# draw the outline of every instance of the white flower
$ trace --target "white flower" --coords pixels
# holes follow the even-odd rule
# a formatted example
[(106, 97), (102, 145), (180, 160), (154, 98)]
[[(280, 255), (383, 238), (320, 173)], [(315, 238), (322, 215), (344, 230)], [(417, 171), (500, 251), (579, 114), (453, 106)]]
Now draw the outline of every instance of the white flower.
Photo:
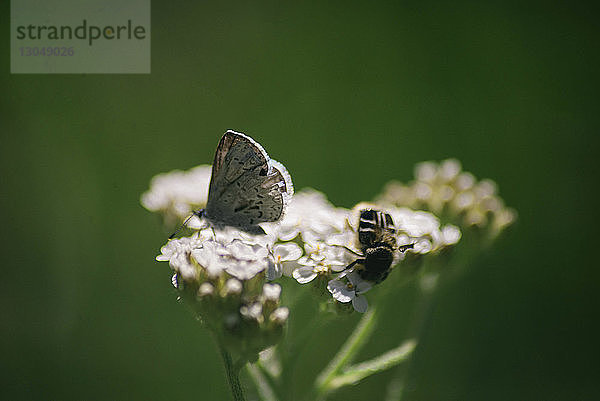
[(263, 320), (262, 311), (262, 305), (260, 302), (256, 302), (249, 305), (244, 305), (240, 307), (240, 314), (246, 318), (249, 319), (258, 321), (259, 323)]
[(327, 288), (332, 295), (338, 302), (345, 303), (352, 302), (353, 307), (357, 312), (364, 313), (368, 308), (368, 303), (365, 297), (362, 295), (370, 289), (372, 285), (366, 281), (365, 281), (355, 272), (351, 272), (345, 275), (346, 281), (340, 280), (344, 278), (343, 273), (339, 278), (329, 281)]
[(237, 241), (241, 241), (246, 244), (259, 246), (263, 248), (272, 247), (276, 239), (275, 234), (269, 234), (265, 235), (261, 234), (255, 235), (256, 234), (251, 234), (237, 228), (228, 226), (221, 227), (216, 227), (207, 229), (214, 233), (214, 239), (223, 244), (228, 244)]
[(471, 173), (467, 172), (464, 172), (460, 173), (455, 182), (455, 186), (458, 191), (464, 191), (468, 190), (472, 188), (476, 181), (475, 177)]
[(403, 245), (414, 243), (414, 247), (411, 251), (415, 253), (424, 254), (435, 251), (449, 245), (457, 243), (460, 238), (460, 231), (457, 227), (449, 225), (444, 227), (445, 231), (442, 231), (439, 219), (429, 212), (420, 211), (416, 211), (406, 208), (400, 208), (390, 207), (385, 210), (392, 216), (398, 233), (398, 244)]
[(302, 266), (294, 270), (292, 275), (301, 285), (311, 281), (319, 275), (327, 275), (333, 272), (341, 272), (355, 257), (343, 247), (333, 245), (329, 245), (321, 241), (315, 240), (310, 242), (305, 243), (305, 247), (306, 255), (298, 259), (298, 264)]
[(212, 167), (208, 165), (201, 165), (186, 171), (176, 170), (168, 173), (160, 174), (152, 178), (149, 190), (142, 195), (141, 200), (142, 205), (147, 209), (155, 212), (159, 211), (165, 213), (165, 215), (173, 215), (181, 219), (190, 215), (192, 211), (205, 205), (207, 201), (209, 184), (210, 180)]
[(199, 287), (198, 291), (198, 295), (201, 297), (206, 297), (214, 294), (214, 286), (207, 282), (203, 282)]
[(439, 167), (439, 172), (438, 172), (440, 176), (444, 182), (448, 182), (454, 180), (460, 173), (462, 169), (461, 163), (456, 159), (447, 159), (442, 161)]
[(497, 213), (494, 222), (494, 228), (497, 234), (499, 232), (507, 226), (513, 224), (517, 217), (517, 213), (514, 209), (506, 208)]
[(268, 255), (266, 248), (259, 246), (247, 244), (240, 240), (236, 240), (225, 247), (227, 253), (219, 256), (220, 261), (224, 264), (224, 270), (229, 274), (241, 280), (248, 280), (264, 270), (266, 270), (269, 264)]
[(303, 266), (294, 270), (292, 276), (297, 282), (301, 284), (305, 284), (311, 281), (317, 277), (317, 271), (311, 266)]
[(279, 300), (281, 293), (281, 286), (277, 284), (273, 284), (267, 283), (263, 285), (263, 292), (262, 294), (265, 300), (276, 302)]
[(286, 307), (279, 307), (273, 311), (270, 315), (269, 319), (274, 322), (279, 324), (282, 325), (285, 323), (288, 318), (289, 314), (289, 309)]
[(443, 227), (442, 232), (443, 242), (447, 245), (452, 245), (457, 244), (461, 237), (461, 233), (459, 228), (453, 225), (449, 224)]
[(224, 290), (225, 295), (237, 295), (241, 294), (243, 287), (243, 286), (242, 282), (237, 279), (233, 278), (229, 278), (225, 283)]
[(191, 252), (191, 255), (196, 262), (205, 269), (209, 277), (216, 278), (222, 274), (224, 267), (219, 261), (218, 256), (219, 252), (218, 250), (223, 247), (221, 244), (213, 240), (206, 240), (201, 244), (199, 248), (195, 249)]
[(454, 208), (459, 212), (470, 208), (474, 205), (475, 201), (475, 196), (472, 191), (460, 192), (454, 199), (453, 199), (451, 203)]
[(199, 269), (203, 269), (210, 278), (217, 278), (225, 272), (240, 280), (248, 280), (269, 267), (270, 256), (267, 247), (259, 244), (250, 244), (238, 239), (225, 244), (213, 239), (208, 238), (197, 232), (190, 237), (184, 237), (172, 240), (160, 249), (162, 253), (155, 258), (159, 261), (169, 261), (171, 268), (175, 271), (185, 280), (194, 280), (199, 278)]
[(291, 276), (293, 271), (298, 265), (297, 261), (302, 255), (303, 251), (297, 244), (290, 242), (286, 243), (279, 243), (274, 245), (272, 252), (272, 263), (270, 263), (266, 273), (267, 280), (273, 280), (279, 278), (283, 274), (287, 276)]
[(185, 280), (189, 281), (197, 278), (198, 272), (196, 267), (190, 258), (192, 252), (196, 249), (202, 246), (204, 239), (199, 233), (195, 233), (190, 237), (184, 237), (169, 241), (166, 245), (161, 248), (161, 254), (156, 257), (156, 261), (168, 261), (171, 268), (181, 276)]
[(488, 179), (482, 179), (477, 185), (474, 189), (475, 194), (481, 199), (486, 197), (495, 195), (497, 191), (497, 187), (496, 183), (492, 180)]
[(283, 219), (277, 225), (273, 226), (273, 230), (281, 241), (288, 241), (295, 238), (297, 235), (302, 234), (303, 238), (307, 235), (313, 234), (324, 238), (333, 233), (343, 231), (344, 227), (345, 217), (349, 215), (349, 211), (346, 209), (334, 207), (321, 192), (309, 189), (305, 189), (295, 194), (288, 206), (287, 211)]
[(421, 162), (416, 165), (414, 169), (414, 174), (416, 178), (420, 181), (428, 182), (433, 181), (436, 175), (437, 171), (437, 165), (432, 162)]
[[(347, 247), (351, 249), (354, 248), (358, 235), (355, 229), (346, 229), (340, 233), (335, 233), (331, 235), (326, 238), (326, 244), (341, 247)], [(357, 221), (355, 225), (359, 225)]]
[(250, 260), (266, 258), (268, 254), (268, 249), (264, 246), (257, 244), (249, 243), (243, 240), (235, 239), (225, 246), (229, 254), (238, 259)]
[[(180, 299), (191, 302), (194, 310), (209, 328), (213, 328), (217, 337), (238, 343), (233, 348), (253, 352), (274, 344), (284, 334), (280, 327), (288, 320), (289, 310), (280, 306), (281, 285), (265, 283), (263, 272), (277, 268), (280, 276), (286, 265), (293, 267), (295, 262), (304, 252), (296, 243), (277, 244), (276, 224), (267, 224), (267, 235), (252, 235), (233, 227), (216, 227), (209, 225), (207, 220), (194, 215), (184, 225), (197, 231), (193, 235), (168, 241), (162, 248), (155, 260), (168, 262), (174, 272), (171, 282), (180, 293)], [(175, 172), (158, 176), (153, 179), (150, 190), (142, 196), (142, 204), (150, 210), (162, 212), (168, 223), (175, 223), (190, 215), (192, 211), (205, 206), (210, 178), (210, 165), (184, 172)]]

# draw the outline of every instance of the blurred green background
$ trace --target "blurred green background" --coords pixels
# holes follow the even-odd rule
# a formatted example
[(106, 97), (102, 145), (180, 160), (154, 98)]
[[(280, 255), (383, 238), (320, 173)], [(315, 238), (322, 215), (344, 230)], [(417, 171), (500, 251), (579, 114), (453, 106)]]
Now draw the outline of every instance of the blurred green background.
[[(152, 2), (152, 71), (151, 75), (9, 75), (9, 4), (2, 2), (0, 20), (5, 34), (0, 46), (0, 128), (1, 136), (3, 277), (1, 281), (1, 344), (0, 399), (106, 399), (226, 400), (229, 396), (221, 360), (210, 337), (175, 299), (168, 264), (153, 261), (167, 235), (158, 218), (139, 206), (139, 198), (154, 174), (211, 162), (219, 138), (228, 127), (249, 133), (289, 168), (297, 188), (311, 186), (325, 192), (335, 204), (347, 207), (375, 196), (389, 179), (409, 180), (415, 162), (456, 157), (479, 178), (490, 177), (498, 182), (501, 196), (520, 213), (518, 225), (464, 275), (441, 293), (415, 358), (407, 395), (410, 400), (600, 400), (597, 344), (598, 294), (597, 230), (598, 84), (598, 13), (587, 4), (532, 2), (398, 2), (390, 5), (348, 1), (323, 4), (220, 2)], [(299, 384), (311, 379), (316, 365), (329, 359), (354, 322), (356, 317), (327, 326), (304, 354), (297, 376)], [(381, 344), (395, 344), (406, 319), (402, 312), (411, 297), (399, 290), (385, 324), (375, 333)], [(367, 379), (360, 386), (336, 393), (336, 400), (382, 399), (393, 371)]]

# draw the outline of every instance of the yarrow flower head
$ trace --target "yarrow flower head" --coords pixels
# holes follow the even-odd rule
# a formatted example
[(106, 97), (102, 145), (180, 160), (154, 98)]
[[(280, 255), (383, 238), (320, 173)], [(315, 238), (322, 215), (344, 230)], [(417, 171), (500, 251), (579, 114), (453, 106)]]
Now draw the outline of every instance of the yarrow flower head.
[(294, 239), (300, 235), (304, 239), (311, 237), (324, 237), (342, 231), (344, 227), (345, 218), (349, 217), (348, 210), (334, 207), (326, 198), (324, 194), (312, 189), (304, 189), (294, 195), (281, 222), (269, 224), (272, 232), (277, 236), (280, 241), (289, 241)]
[(202, 208), (206, 205), (208, 196), (208, 188), (210, 180), (212, 167), (209, 165), (201, 165), (186, 171), (175, 170), (171, 172), (157, 175), (151, 180), (150, 189), (141, 196), (141, 204), (150, 211), (162, 213), (165, 223), (169, 226), (174, 226), (190, 215), (192, 211)]
[(486, 179), (478, 181), (471, 173), (462, 171), (462, 167), (459, 161), (455, 159), (448, 159), (439, 163), (431, 162), (424, 162), (417, 165), (414, 173), (415, 179), (407, 184), (396, 181), (389, 182), (377, 200), (380, 204), (426, 210), (436, 214), (444, 221), (452, 223), (464, 229), (477, 228), (489, 231), (489, 236), (493, 239), (516, 220), (516, 212), (512, 209), (505, 206), (503, 200), (497, 195), (497, 185), (492, 180)]
[[(310, 189), (292, 195), (290, 175), (279, 184), (285, 187), (285, 194), (275, 188), (274, 194), (282, 194), (287, 211), (277, 222), (259, 223), (262, 230), (249, 230), (257, 235), (232, 227), (244, 216), (235, 214), (244, 208), (245, 184), (235, 178), (223, 181), (215, 186), (236, 189), (225, 198), (211, 198), (211, 205), (226, 207), (229, 219), (211, 221), (201, 213), (192, 213), (206, 206), (212, 166), (199, 166), (188, 171), (177, 171), (153, 177), (150, 189), (141, 196), (141, 203), (148, 210), (162, 214), (165, 223), (170, 227), (183, 223), (191, 234), (166, 242), (156, 260), (168, 263), (173, 273), (171, 282), (179, 297), (189, 305), (203, 324), (212, 331), (221, 348), (234, 398), (243, 399), (237, 374), (245, 362), (261, 359), (260, 368), (248, 372), (259, 384), (261, 395), (276, 394), (267, 387), (286, 374), (285, 359), (277, 358), (277, 344), (283, 336), (283, 330), (291, 311), (281, 304), (282, 292), (294, 286), (311, 289), (319, 304), (318, 312), (366, 312), (370, 306), (367, 297), (373, 296), (379, 287), (414, 279), (423, 293), (434, 291), (456, 253), (472, 257), (481, 247), (477, 241), (464, 241), (478, 238), (493, 239), (516, 219), (516, 212), (506, 207), (497, 193), (496, 185), (490, 180), (477, 181), (471, 173), (463, 172), (457, 160), (450, 159), (440, 163), (424, 162), (415, 167), (415, 180), (408, 184), (391, 182), (373, 203), (360, 203), (351, 209), (333, 206), (323, 193)], [(323, 400), (332, 390), (405, 360), (417, 343), (412, 340), (363, 364), (348, 365), (360, 347), (343, 347), (333, 361), (345, 361), (332, 368), (328, 367), (317, 377), (314, 389)], [(287, 174), (284, 166), (268, 158), (262, 146), (245, 135), (229, 130), (220, 143), (215, 161), (227, 151), (231, 164), (244, 175), (251, 162), (243, 162), (248, 154), (266, 160), (267, 167), (255, 170), (255, 178), (266, 176), (274, 168)], [(350, 338), (361, 338), (370, 330), (378, 314), (367, 312)], [(266, 194), (262, 194), (253, 210), (270, 210), (264, 203)], [(456, 247), (462, 241), (472, 245)], [(263, 187), (251, 187), (259, 193)], [(242, 143), (233, 147), (234, 139)]]
[[(366, 247), (358, 241), (359, 222), (358, 217), (361, 211), (368, 209), (381, 209), (391, 216), (395, 226), (395, 233), (391, 247), (394, 251), (393, 259), (381, 279), (382, 282), (392, 270), (399, 269), (403, 270), (410, 265), (419, 265), (422, 257), (436, 254), (442, 250), (455, 245), (461, 238), (460, 230), (456, 227), (451, 225), (442, 226), (437, 218), (430, 213), (402, 208), (391, 207), (383, 208), (379, 205), (371, 203), (358, 203), (351, 213), (353, 217), (346, 225), (346, 232), (335, 238), (339, 249), (350, 251), (351, 264), (333, 279), (329, 281), (327, 288), (335, 300), (341, 303), (351, 302), (355, 310), (361, 313), (367, 311), (368, 303), (364, 295), (376, 282), (370, 281), (362, 277), (368, 277), (368, 270), (372, 268), (381, 269), (386, 267), (383, 262), (375, 261), (376, 267), (366, 262), (363, 256), (356, 257)], [(367, 246), (366, 253), (374, 251)], [(407, 272), (413, 272), (413, 268), (409, 268)], [(382, 245), (378, 243), (375, 248)], [(339, 245), (345, 245), (340, 249)]]
[[(362, 279), (355, 272), (365, 267), (358, 265), (349, 269), (352, 263), (361, 257), (361, 246), (358, 240), (358, 214), (362, 208), (382, 208), (378, 205), (361, 203), (352, 210), (333, 206), (322, 193), (312, 190), (302, 190), (295, 195), (283, 220), (278, 224), (272, 224), (266, 231), (275, 238), (275, 244), (272, 252), (281, 266), (277, 266), (268, 272), (269, 279), (278, 278), (281, 274), (293, 277), (299, 285), (311, 284), (323, 296), (328, 296), (330, 301), (337, 303), (351, 303), (357, 311), (364, 312), (368, 304), (363, 294), (372, 284)], [(457, 227), (450, 225), (441, 227), (438, 219), (429, 212), (416, 212), (406, 208), (391, 207), (384, 210), (392, 216), (398, 229), (393, 249), (409, 247), (414, 259), (453, 245), (459, 241), (461, 234)], [(394, 266), (404, 259), (404, 253), (394, 252)], [(350, 298), (345, 297), (351, 293), (355, 295)]]
[(161, 254), (156, 257), (157, 261), (167, 261), (174, 272), (173, 283), (182, 298), (187, 301), (206, 325), (231, 349), (250, 360), (255, 359), (260, 351), (276, 343), (280, 339), (289, 311), (278, 304), (281, 291), (279, 284), (266, 283), (265, 273), (275, 262), (273, 254), (265, 244), (254, 243), (249, 239), (243, 240), (241, 232), (235, 239), (230, 229), (227, 233), (215, 232), (210, 228), (195, 232), (192, 236), (172, 240), (162, 247)]
[[(352, 210), (333, 206), (321, 192), (310, 189), (300, 191), (292, 198), (282, 219), (274, 223), (261, 223), (266, 235), (252, 235), (233, 228), (226, 228), (216, 231), (207, 227), (196, 215), (186, 224), (197, 231), (192, 235), (171, 241), (164, 246), (158, 260), (168, 261), (175, 274), (175, 282), (179, 288), (192, 286), (204, 298), (210, 295), (231, 296), (238, 287), (234, 279), (242, 283), (242, 294), (249, 294), (248, 288), (258, 291), (251, 283), (277, 280), (282, 276), (292, 277), (299, 285), (311, 285), (337, 303), (352, 303), (357, 311), (364, 312), (367, 304), (364, 294), (374, 283), (362, 279), (360, 272), (366, 268), (362, 259), (364, 247), (358, 240), (359, 213), (366, 208), (381, 210), (390, 215), (394, 222), (393, 259), (389, 267), (390, 271), (457, 244), (462, 236), (462, 228), (487, 224), (497, 233), (515, 219), (515, 212), (503, 206), (503, 202), (496, 194), (495, 184), (489, 180), (477, 182), (471, 173), (462, 172), (459, 161), (451, 159), (438, 164), (428, 162), (419, 164), (415, 170), (415, 181), (408, 185), (392, 181), (374, 203), (359, 203)], [(185, 172), (177, 171), (155, 177), (152, 181), (150, 190), (142, 196), (142, 203), (147, 209), (162, 213), (166, 221), (174, 220), (180, 222), (206, 203), (211, 170), (211, 166), (200, 166)], [(239, 305), (238, 318), (266, 322), (272, 320), (264, 316), (258, 318), (259, 310), (256, 291), (253, 296), (242, 297), (245, 303)], [(228, 323), (234, 322), (234, 314), (228, 313)], [(279, 322), (287, 312), (278, 311)], [(433, 213), (442, 215), (445, 225)]]

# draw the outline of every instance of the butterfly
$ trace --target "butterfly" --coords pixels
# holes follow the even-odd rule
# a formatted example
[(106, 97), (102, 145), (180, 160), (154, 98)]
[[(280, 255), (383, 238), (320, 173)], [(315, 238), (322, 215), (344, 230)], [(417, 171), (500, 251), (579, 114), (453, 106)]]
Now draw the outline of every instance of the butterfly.
[(291, 177), (286, 168), (280, 163), (270, 158), (262, 146), (250, 137), (242, 133), (228, 130), (222, 137), (217, 147), (212, 167), (212, 173), (209, 188), (208, 200), (205, 208), (194, 212), (196, 216), (204, 218), (216, 226), (231, 226), (255, 234), (266, 234), (258, 223), (278, 221), (283, 215), (294, 193)]

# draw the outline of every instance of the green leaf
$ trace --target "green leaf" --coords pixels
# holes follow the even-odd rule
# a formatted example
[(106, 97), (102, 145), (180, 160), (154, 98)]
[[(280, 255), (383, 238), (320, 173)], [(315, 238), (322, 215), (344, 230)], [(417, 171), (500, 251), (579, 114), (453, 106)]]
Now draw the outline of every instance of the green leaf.
[(417, 345), (416, 339), (409, 339), (399, 346), (373, 359), (349, 367), (341, 374), (336, 376), (329, 381), (328, 386), (328, 390), (333, 390), (348, 385), (354, 384), (366, 377), (393, 367), (408, 359)]

